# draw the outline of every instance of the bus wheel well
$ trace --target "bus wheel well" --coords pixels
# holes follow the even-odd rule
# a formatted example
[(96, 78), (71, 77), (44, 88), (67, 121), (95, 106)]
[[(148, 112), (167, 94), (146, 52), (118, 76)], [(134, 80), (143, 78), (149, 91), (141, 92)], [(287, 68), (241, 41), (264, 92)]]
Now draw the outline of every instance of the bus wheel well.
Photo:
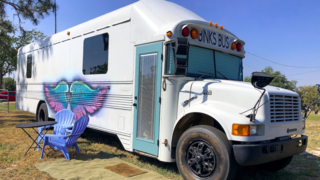
[[(42, 103), (46, 103), (46, 102), (42, 100), (41, 99), (38, 103), (36, 111), (36, 119), (38, 117), (38, 113), (39, 107), (40, 107)], [(37, 119), (36, 120), (37, 122)]]
[(180, 137), (186, 130), (194, 126), (201, 125), (206, 125), (214, 127), (219, 130), (225, 134), (225, 132), (220, 123), (210, 116), (205, 114), (199, 113), (190, 113), (181, 118), (177, 125), (176, 125), (175, 129), (173, 133), (171, 146), (172, 148), (171, 155), (174, 160), (175, 158), (175, 150)]

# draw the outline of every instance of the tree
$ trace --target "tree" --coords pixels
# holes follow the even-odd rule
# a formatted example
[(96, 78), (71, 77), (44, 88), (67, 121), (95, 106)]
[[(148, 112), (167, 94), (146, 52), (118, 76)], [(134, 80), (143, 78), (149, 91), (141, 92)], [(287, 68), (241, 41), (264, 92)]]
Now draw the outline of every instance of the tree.
[(16, 50), (13, 46), (16, 40), (17, 39), (13, 37), (16, 31), (16, 28), (14, 27), (10, 21), (6, 20), (1, 24), (5, 26), (0, 26), (0, 89), (2, 85), (3, 76), (7, 74), (7, 73), (11, 74), (10, 73), (15, 70), (16, 64)]
[(9, 91), (16, 91), (16, 81), (14, 81), (14, 79), (10, 77), (7, 77), (3, 79), (3, 88), (8, 90)]
[(11, 7), (15, 12), (14, 16), (18, 17), (20, 30), (24, 36), (26, 32), (21, 25), (23, 23), (21, 18), (28, 19), (35, 25), (39, 25), (40, 19), (44, 19), (44, 17), (48, 15), (52, 12), (56, 11), (57, 7), (54, 1), (52, 0), (0, 0), (0, 17), (1, 21), (0, 22), (0, 26), (2, 26), (2, 22), (6, 17), (6, 7), (9, 8)]
[[(297, 81), (295, 80), (289, 81), (283, 73), (282, 75), (280, 71), (274, 71), (272, 67), (268, 66), (263, 70), (260, 72), (262, 72), (270, 75), (274, 77), (273, 81), (269, 84), (272, 86), (274, 86), (290, 90), (294, 91), (296, 88)], [(246, 82), (251, 82), (251, 76), (246, 76), (244, 80)]]
[(14, 71), (16, 70), (17, 62), (17, 50), (25, 44), (28, 44), (40, 39), (42, 39), (46, 37), (41, 31), (37, 31), (36, 29), (32, 29), (31, 31), (26, 31), (25, 35), (17, 36), (15, 36), (17, 29), (17, 27), (13, 26), (11, 22), (7, 20), (6, 21), (6, 27), (1, 27), (0, 25), (0, 89), (3, 84), (3, 77), (8, 74), (10, 74)]
[[(312, 86), (311, 85), (307, 86), (300, 86), (296, 88), (296, 91), (299, 95), (301, 99), (301, 105), (303, 110), (311, 103), (315, 101), (319, 98), (320, 98), (319, 92), (317, 90), (316, 85)], [(316, 113), (316, 111), (318, 112), (319, 111), (320, 101), (310, 108), (313, 109)]]

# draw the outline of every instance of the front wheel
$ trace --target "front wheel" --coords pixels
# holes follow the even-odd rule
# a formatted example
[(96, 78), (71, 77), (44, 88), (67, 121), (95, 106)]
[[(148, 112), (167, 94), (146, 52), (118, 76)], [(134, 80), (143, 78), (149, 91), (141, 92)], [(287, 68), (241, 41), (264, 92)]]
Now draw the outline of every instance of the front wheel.
[(176, 161), (179, 171), (181, 175), (184, 179), (198, 179), (202, 180), (215, 179), (233, 179), (237, 171), (238, 166), (234, 158), (231, 142), (227, 138), (224, 133), (213, 127), (204, 125), (199, 125), (201, 126), (196, 126), (189, 129), (183, 133), (179, 140), (176, 151)]

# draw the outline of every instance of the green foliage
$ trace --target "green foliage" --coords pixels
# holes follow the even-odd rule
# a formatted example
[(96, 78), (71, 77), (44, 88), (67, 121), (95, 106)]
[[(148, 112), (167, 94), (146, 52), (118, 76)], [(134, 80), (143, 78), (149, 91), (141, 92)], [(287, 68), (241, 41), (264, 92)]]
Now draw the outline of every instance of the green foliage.
[(31, 31), (26, 31), (24, 35), (16, 36), (17, 28), (16, 26), (12, 25), (12, 23), (8, 20), (1, 21), (0, 19), (0, 22), (5, 25), (4, 27), (0, 26), (0, 86), (2, 86), (3, 82), (3, 77), (8, 74), (10, 74), (14, 71), (16, 70), (17, 62), (17, 50), (25, 44), (28, 44), (40, 39), (42, 39), (46, 37), (41, 31), (37, 31), (36, 29), (32, 29)]
[[(278, 87), (294, 91), (296, 88), (297, 81), (296, 80), (290, 81), (286, 78), (286, 76), (279, 71), (274, 71), (272, 67), (268, 66), (263, 70), (261, 72), (268, 74), (274, 77), (273, 81), (269, 84), (269, 85)], [(246, 82), (251, 82), (251, 76), (246, 76), (244, 80)]]
[(56, 9), (57, 9), (57, 7), (53, 0), (0, 0), (0, 19), (4, 19), (5, 16), (6, 18), (7, 11), (9, 8), (16, 12), (15, 13), (14, 16), (18, 17), (19, 23), (19, 27), (23, 34), (24, 36), (25, 32), (25, 31), (21, 25), (23, 23), (21, 18), (30, 20), (34, 25), (38, 25), (40, 19), (44, 19), (45, 16), (47, 16)]
[(3, 79), (3, 88), (8, 90), (9, 91), (16, 91), (16, 82), (11, 77), (7, 77)]
[[(316, 100), (320, 97), (315, 84), (314, 86), (308, 85), (310, 86), (298, 86), (300, 87), (296, 88), (296, 91), (299, 95), (301, 99), (302, 110), (303, 109), (305, 109), (308, 105)], [(316, 104), (312, 108), (312, 110), (319, 111), (319, 107), (320, 103)]]

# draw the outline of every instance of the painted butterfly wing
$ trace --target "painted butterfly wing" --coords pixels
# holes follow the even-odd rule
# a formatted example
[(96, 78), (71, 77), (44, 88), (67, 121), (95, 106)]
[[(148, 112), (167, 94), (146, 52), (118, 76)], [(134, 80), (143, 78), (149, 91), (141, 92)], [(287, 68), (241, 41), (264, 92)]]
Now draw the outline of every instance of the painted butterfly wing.
[(75, 116), (73, 117), (76, 119), (80, 118), (82, 116), (87, 114), (87, 112), (91, 114), (98, 110), (102, 105), (103, 100), (105, 96), (104, 95), (107, 91), (107, 89), (101, 90), (99, 90), (99, 88), (95, 90), (92, 89), (87, 85), (82, 82), (78, 81), (74, 81), (76, 82), (73, 82), (70, 88), (70, 92), (72, 93), (70, 104), (73, 112), (74, 112)]
[(67, 108), (67, 103), (66, 92), (68, 92), (68, 85), (66, 82), (62, 81), (54, 88), (53, 89), (49, 87), (45, 87), (45, 93), (46, 99), (50, 106), (57, 112), (59, 112), (59, 111)]

